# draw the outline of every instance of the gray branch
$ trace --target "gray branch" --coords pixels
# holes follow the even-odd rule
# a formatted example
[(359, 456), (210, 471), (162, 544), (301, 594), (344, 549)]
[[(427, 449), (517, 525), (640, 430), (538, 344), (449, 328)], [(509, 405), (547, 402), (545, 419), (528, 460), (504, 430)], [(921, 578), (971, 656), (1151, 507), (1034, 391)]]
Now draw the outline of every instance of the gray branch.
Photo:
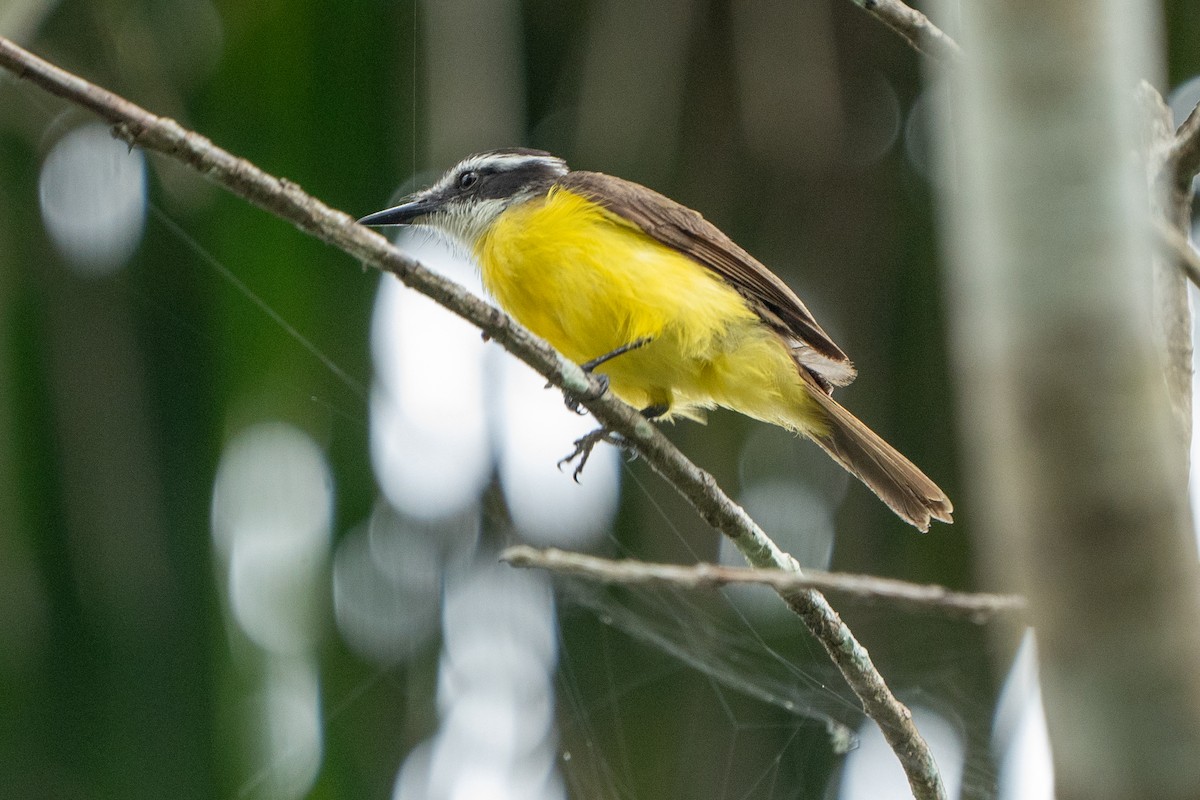
[(1194, 285), (1200, 288), (1200, 255), (1185, 236), (1176, 228), (1161, 220), (1156, 220), (1154, 225), (1155, 229), (1155, 234), (1163, 251), (1163, 255), (1170, 258), (1187, 279)]
[(923, 14), (899, 0), (852, 0), (855, 4), (864, 9), (901, 36), (916, 50), (940, 62), (951, 63), (962, 58), (962, 51), (958, 44)]
[(1192, 181), (1200, 170), (1200, 105), (1196, 106), (1176, 132), (1170, 151), (1169, 162), (1173, 167), (1175, 185), (1181, 190), (1190, 193)]
[[(720, 489), (711, 475), (692, 464), (641, 414), (602, 389), (598, 381), (504, 314), (392, 246), (383, 236), (356, 224), (352, 217), (325, 205), (292, 182), (272, 175), (220, 148), (206, 138), (37, 57), (0, 36), (0, 66), (58, 96), (93, 111), (114, 125), (115, 134), (131, 145), (159, 152), (187, 164), (227, 190), (364, 262), (388, 273), (477, 326), (483, 333), (547, 378), (552, 384), (586, 400), (580, 401), (603, 425), (622, 434), (651, 467), (668, 481), (706, 521), (734, 543), (752, 566), (799, 572), (797, 561), (779, 548), (746, 513)], [(812, 588), (781, 591), (780, 595), (817, 638), (884, 735), (903, 766), (917, 800), (943, 800), (946, 796), (933, 756), (913, 724), (910, 711), (896, 699), (873, 664), (868, 653), (821, 594)]]
[(807, 589), (843, 594), (859, 600), (915, 612), (931, 612), (979, 623), (985, 623), (998, 614), (1025, 610), (1024, 598), (1013, 595), (955, 592), (938, 585), (925, 585), (874, 576), (806, 570), (802, 573), (773, 569), (731, 567), (707, 563), (684, 565), (651, 563), (630, 559), (614, 560), (552, 548), (542, 549), (519, 545), (505, 549), (499, 558), (513, 566), (540, 569), (609, 584), (632, 585), (664, 585), (688, 589), (715, 589), (730, 585), (761, 585), (783, 592)]

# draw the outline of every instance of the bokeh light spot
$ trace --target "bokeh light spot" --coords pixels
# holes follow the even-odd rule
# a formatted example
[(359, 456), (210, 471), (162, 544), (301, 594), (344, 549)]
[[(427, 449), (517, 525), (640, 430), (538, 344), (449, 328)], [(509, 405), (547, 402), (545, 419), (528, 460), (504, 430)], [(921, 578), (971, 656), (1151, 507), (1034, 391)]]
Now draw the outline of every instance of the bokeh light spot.
[(557, 462), (569, 452), (573, 441), (598, 426), (593, 417), (577, 415), (566, 408), (560, 391), (546, 389), (544, 379), (508, 354), (496, 353), (500, 361), (500, 407), (497, 415), (500, 481), (511, 517), (521, 537), (535, 545), (577, 549), (586, 548), (607, 532), (616, 513), (620, 486), (620, 452), (606, 443), (596, 446), (578, 483), (572, 479), (574, 464), (558, 469)]
[(51, 240), (70, 266), (83, 275), (104, 275), (113, 273), (128, 261), (141, 240), (144, 228), (146, 208), (146, 183), (144, 155), (112, 136), (107, 126), (96, 122), (71, 130), (54, 145), (43, 164), (39, 180), (39, 201), (44, 224)]
[[(384, 494), (399, 512), (426, 521), (456, 514), (475, 502), (490, 476), (492, 462), (485, 407), (484, 347), (477, 329), (386, 275), (380, 284), (372, 324), (372, 350), (377, 380), (371, 398), (371, 452), (375, 471)], [(406, 233), (403, 247), (433, 269), (461, 283), (478, 285), (473, 266), (426, 233)]]
[(213, 493), (213, 532), (216, 548), (226, 562), (231, 609), (239, 625), (249, 638), (267, 651), (286, 654), (300, 652), (312, 646), (320, 617), (319, 599), (331, 533), (332, 509), (332, 480), (323, 454), (312, 439), (296, 428), (280, 423), (265, 423), (245, 429), (228, 445), (219, 465)]

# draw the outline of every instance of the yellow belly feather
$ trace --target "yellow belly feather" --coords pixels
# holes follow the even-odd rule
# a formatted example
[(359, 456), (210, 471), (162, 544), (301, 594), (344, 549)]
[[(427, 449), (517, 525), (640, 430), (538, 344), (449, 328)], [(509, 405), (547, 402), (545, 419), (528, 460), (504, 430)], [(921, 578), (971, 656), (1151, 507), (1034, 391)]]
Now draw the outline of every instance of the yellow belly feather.
[(475, 246), (484, 284), (504, 309), (575, 362), (583, 363), (647, 336), (651, 344), (615, 358), (596, 369), (609, 377), (611, 390), (634, 407), (668, 406), (668, 415), (703, 419), (703, 409), (721, 406), (803, 433), (825, 428), (784, 342), (748, 307), (740, 295), (718, 277), (683, 254), (662, 245), (636, 227), (579, 196), (564, 190), (554, 190), (547, 196), (507, 210)]

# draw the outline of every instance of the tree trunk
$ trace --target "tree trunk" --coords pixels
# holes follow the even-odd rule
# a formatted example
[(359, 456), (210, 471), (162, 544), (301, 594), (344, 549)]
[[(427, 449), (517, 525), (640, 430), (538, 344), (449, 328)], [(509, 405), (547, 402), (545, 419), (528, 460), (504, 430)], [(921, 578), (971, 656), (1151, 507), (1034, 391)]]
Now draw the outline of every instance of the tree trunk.
[(963, 60), (954, 70), (951, 112), (944, 118), (947, 188), (943, 202), (951, 264), (954, 340), (965, 427), (963, 459), (974, 489), (962, 516), (980, 536), (980, 554), (1006, 584), (1026, 592), (1038, 637), (1044, 697), (1060, 800), (1200, 797), (1200, 569), (1186, 495), (1186, 443), (1166, 388), (1167, 361), (1162, 322), (1163, 292), (1155, 289), (1148, 184), (1136, 159), (1145, 110), (1136, 97), (1137, 81), (1158, 71), (1155, 5), (1134, 0), (995, 0), (960, 4)]

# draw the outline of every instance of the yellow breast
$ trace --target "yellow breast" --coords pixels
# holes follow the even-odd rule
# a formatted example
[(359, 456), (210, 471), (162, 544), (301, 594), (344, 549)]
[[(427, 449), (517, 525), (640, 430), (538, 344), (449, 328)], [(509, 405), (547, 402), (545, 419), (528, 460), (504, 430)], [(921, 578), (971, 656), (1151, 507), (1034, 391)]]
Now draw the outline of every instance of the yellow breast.
[(506, 210), (475, 245), (484, 284), (500, 305), (519, 321), (577, 363), (593, 360), (637, 339), (651, 338), (651, 345), (615, 358), (598, 369), (609, 376), (613, 392), (635, 406), (668, 405), (676, 415), (696, 416), (699, 409), (721, 405), (782, 425), (778, 406), (785, 405), (791, 418), (803, 394), (796, 368), (784, 343), (727, 283), (689, 257), (658, 242), (633, 225), (580, 196), (565, 190), (553, 190), (546, 196)]

